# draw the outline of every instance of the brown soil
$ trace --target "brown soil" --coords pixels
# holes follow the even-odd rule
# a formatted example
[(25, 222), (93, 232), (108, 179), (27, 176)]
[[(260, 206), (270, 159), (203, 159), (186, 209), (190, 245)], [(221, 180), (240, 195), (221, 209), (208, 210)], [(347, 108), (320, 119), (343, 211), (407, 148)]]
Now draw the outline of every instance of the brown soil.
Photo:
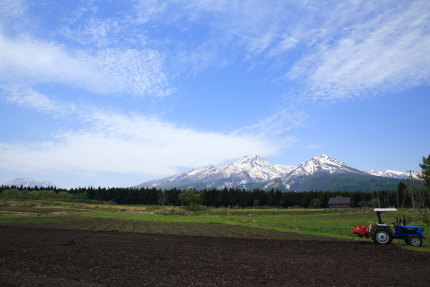
[(379, 246), (366, 241), (321, 240), (317, 237), (303, 237), (296, 235), (280, 239), (234, 238), (132, 233), (120, 232), (100, 232), (44, 228), (0, 226), (0, 286), (427, 286), (430, 281), (430, 254), (404, 250), (392, 245), (388, 246)]

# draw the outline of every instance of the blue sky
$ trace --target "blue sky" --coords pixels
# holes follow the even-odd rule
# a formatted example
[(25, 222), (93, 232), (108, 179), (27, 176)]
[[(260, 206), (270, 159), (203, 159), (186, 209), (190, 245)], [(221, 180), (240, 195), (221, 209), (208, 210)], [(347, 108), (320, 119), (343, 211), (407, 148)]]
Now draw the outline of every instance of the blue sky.
[(418, 163), (430, 153), (428, 110), (430, 103), (430, 1), (275, 1), (196, 0), (52, 1), (0, 0), (0, 184), (21, 176), (49, 180), (61, 187), (88, 186), (129, 186), (207, 164), (218, 165), (236, 160), (245, 155), (258, 154), (274, 164), (295, 165), (323, 153), (363, 170), (419, 170)]

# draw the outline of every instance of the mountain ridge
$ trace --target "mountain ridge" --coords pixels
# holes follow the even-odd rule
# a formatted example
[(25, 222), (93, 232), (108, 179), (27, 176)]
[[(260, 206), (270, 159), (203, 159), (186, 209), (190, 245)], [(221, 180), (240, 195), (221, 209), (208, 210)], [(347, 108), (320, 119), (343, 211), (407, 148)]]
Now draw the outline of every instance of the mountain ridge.
[[(194, 188), (198, 189), (211, 188), (219, 189), (226, 188), (238, 188), (251, 189), (258, 188), (266, 190), (271, 188), (283, 190), (293, 190), (298, 191), (303, 190), (304, 186), (311, 187), (318, 190), (331, 189), (335, 186), (350, 186), (367, 190), (371, 187), (366, 186), (365, 182), (386, 187), (391, 187), (396, 185), (400, 179), (407, 178), (406, 173), (388, 170), (392, 172), (380, 172), (372, 171), (372, 173), (354, 168), (343, 162), (333, 158), (325, 154), (322, 154), (302, 163), (297, 166), (275, 165), (268, 162), (258, 155), (249, 156), (245, 156), (235, 162), (217, 167), (212, 165), (198, 168), (187, 171), (171, 176), (142, 183), (136, 186), (137, 188), (146, 187), (152, 187), (164, 189), (175, 188), (185, 189), (186, 188)], [(342, 184), (341, 179), (361, 183), (359, 184)], [(322, 179), (331, 185), (318, 184), (318, 178)], [(334, 180), (328, 180), (330, 176)]]

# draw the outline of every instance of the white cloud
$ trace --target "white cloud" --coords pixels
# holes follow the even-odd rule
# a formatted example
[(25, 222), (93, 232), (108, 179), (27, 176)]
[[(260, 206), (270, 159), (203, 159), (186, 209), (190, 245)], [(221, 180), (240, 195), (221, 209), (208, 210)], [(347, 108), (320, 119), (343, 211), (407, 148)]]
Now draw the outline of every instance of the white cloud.
[(7, 88), (3, 88), (4, 96), (8, 102), (20, 105), (37, 111), (38, 112), (51, 114), (60, 117), (69, 116), (77, 112), (76, 106), (72, 104), (66, 104), (62, 102), (52, 100), (49, 97), (30, 88), (14, 87), (9, 87)]
[(134, 10), (136, 11), (136, 15), (135, 16), (137, 23), (142, 24), (149, 22), (152, 19), (162, 12), (167, 8), (167, 4), (166, 2), (162, 2), (158, 0), (146, 0), (144, 1), (137, 1), (134, 6)]
[(430, 46), (430, 33), (428, 29), (430, 22), (430, 5), (428, 1), (414, 1), (405, 6), (395, 6), (381, 10), (377, 10), (375, 15), (368, 15), (367, 21), (350, 23), (348, 27), (350, 32), (331, 35), (330, 41), (323, 42), (314, 52), (310, 53), (297, 63), (288, 74), (290, 79), (303, 81), (308, 98), (330, 100), (342, 98), (363, 97), (397, 89), (405, 89), (422, 84), (428, 84), (430, 79), (430, 54), (428, 50)]
[(98, 52), (97, 57), (98, 61), (105, 71), (115, 79), (117, 83), (117, 88), (129, 94), (137, 96), (150, 96), (161, 97), (169, 95), (172, 91), (168, 86), (168, 79), (166, 75), (163, 71), (164, 67), (164, 61), (161, 53), (151, 49), (135, 50), (137, 49), (105, 49)]
[[(180, 5), (180, 11), (188, 15), (188, 21), (197, 21), (203, 19), (210, 19), (211, 39), (206, 39), (208, 44), (212, 41), (243, 48), (247, 51), (241, 55), (254, 63), (271, 63), (279, 70), (284, 70), (288, 80), (301, 85), (295, 93), (304, 100), (308, 98), (327, 100), (355, 97), (363, 97), (389, 91), (408, 88), (429, 83), (430, 75), (430, 57), (428, 51), (430, 44), (430, 2), (426, 0), (406, 1), (306, 1), (302, 2), (274, 1), (186, 1), (178, 0), (173, 2)], [(215, 65), (217, 57), (212, 57)]]
[(190, 21), (209, 15), (212, 22), (211, 27), (219, 33), (217, 41), (225, 41), (225, 44), (234, 45), (238, 44), (246, 48), (251, 55), (262, 54), (279, 39), (279, 35), (283, 29), (289, 26), (286, 17), (288, 10), (292, 4), (281, 1), (239, 1), (235, 0), (217, 1), (196, 1), (177, 1), (183, 5), (186, 12), (190, 14)]
[(95, 55), (79, 50), (67, 50), (59, 44), (28, 37), (9, 38), (0, 33), (0, 83), (11, 85), (31, 86), (40, 83), (53, 83), (81, 89), (101, 94), (123, 94), (139, 96), (167, 96), (171, 91), (168, 87), (168, 80), (166, 75), (163, 71), (163, 59), (161, 54), (155, 50), (147, 49), (138, 50), (132, 49), (104, 49), (96, 51)]
[(247, 154), (259, 154), (265, 156), (274, 155), (279, 149), (278, 144), (267, 141), (263, 139), (244, 135), (235, 135), (201, 131), (182, 127), (154, 118), (139, 116), (128, 116), (97, 112), (86, 118), (90, 127), (80, 130), (59, 134), (54, 138), (45, 142), (16, 144), (0, 143), (0, 168), (10, 170), (53, 170), (97, 172), (107, 172), (130, 173), (158, 176), (169, 175), (178, 171), (180, 167), (194, 167), (203, 165), (220, 163), (226, 160), (235, 159)]
[(1, 22), (7, 19), (14, 18), (22, 16), (25, 12), (27, 8), (25, 4), (22, 0), (0, 0), (0, 22)]
[(98, 67), (96, 62), (88, 55), (79, 51), (72, 53), (67, 51), (60, 45), (28, 37), (9, 38), (0, 33), (0, 66), (0, 82), (17, 84), (24, 83), (27, 85), (39, 83), (54, 83), (65, 84), (73, 87), (77, 87), (101, 93), (106, 93), (115, 90), (115, 82), (105, 73)]
[[(279, 110), (273, 114), (261, 120), (254, 124), (240, 129), (235, 132), (240, 133), (247, 133), (264, 137), (271, 136), (276, 136), (284, 134), (287, 132), (305, 125), (309, 118), (309, 116), (298, 107), (294, 108), (290, 105), (288, 109), (284, 108)], [(295, 137), (291, 136), (287, 138), (288, 145), (296, 141)]]
[[(283, 5), (278, 10), (262, 6), (254, 2), (256, 9), (250, 9), (257, 17), (244, 17), (232, 31), (253, 54), (251, 59), (255, 62), (257, 56), (266, 56), (263, 61), (271, 61), (279, 71), (285, 70), (287, 77), (283, 78), (289, 85), (286, 100), (279, 111), (247, 128), (268, 135), (277, 135), (305, 125), (308, 119), (307, 110), (316, 104), (325, 104), (339, 99), (364, 98), (394, 91), (398, 91), (421, 85), (428, 85), (430, 81), (430, 29), (430, 1), (410, 1), (406, 2), (392, 1), (334, 1), (328, 6), (327, 2), (315, 1), (307, 1), (293, 6)], [(281, 10), (284, 17), (277, 17)], [(297, 98), (291, 104), (290, 98)], [(252, 28), (246, 29), (248, 25)]]
[(76, 30), (72, 30), (68, 27), (63, 28), (62, 32), (64, 36), (79, 43), (84, 46), (87, 46), (91, 43), (95, 44), (98, 47), (103, 47), (111, 45), (116, 44), (121, 40), (119, 36), (120, 36), (123, 28), (121, 24), (118, 20), (114, 19), (108, 19), (88, 18), (84, 26)]

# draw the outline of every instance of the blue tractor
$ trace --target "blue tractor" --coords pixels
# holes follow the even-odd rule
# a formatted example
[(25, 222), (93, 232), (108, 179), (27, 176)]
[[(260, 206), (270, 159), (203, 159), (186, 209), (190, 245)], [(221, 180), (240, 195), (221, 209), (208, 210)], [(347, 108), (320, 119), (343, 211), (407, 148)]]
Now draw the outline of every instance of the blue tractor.
[(417, 226), (408, 226), (407, 227), (405, 217), (402, 219), (396, 218), (396, 222), (394, 225), (394, 230), (387, 224), (383, 223), (381, 217), (382, 212), (394, 211), (398, 210), (394, 208), (375, 208), (374, 210), (376, 213), (378, 220), (377, 224), (363, 225), (357, 226), (352, 229), (352, 232), (360, 237), (371, 238), (375, 243), (379, 244), (386, 245), (391, 243), (393, 239), (402, 239), (409, 245), (416, 247), (422, 246), (422, 242), (425, 238), (423, 235), (424, 228)]

